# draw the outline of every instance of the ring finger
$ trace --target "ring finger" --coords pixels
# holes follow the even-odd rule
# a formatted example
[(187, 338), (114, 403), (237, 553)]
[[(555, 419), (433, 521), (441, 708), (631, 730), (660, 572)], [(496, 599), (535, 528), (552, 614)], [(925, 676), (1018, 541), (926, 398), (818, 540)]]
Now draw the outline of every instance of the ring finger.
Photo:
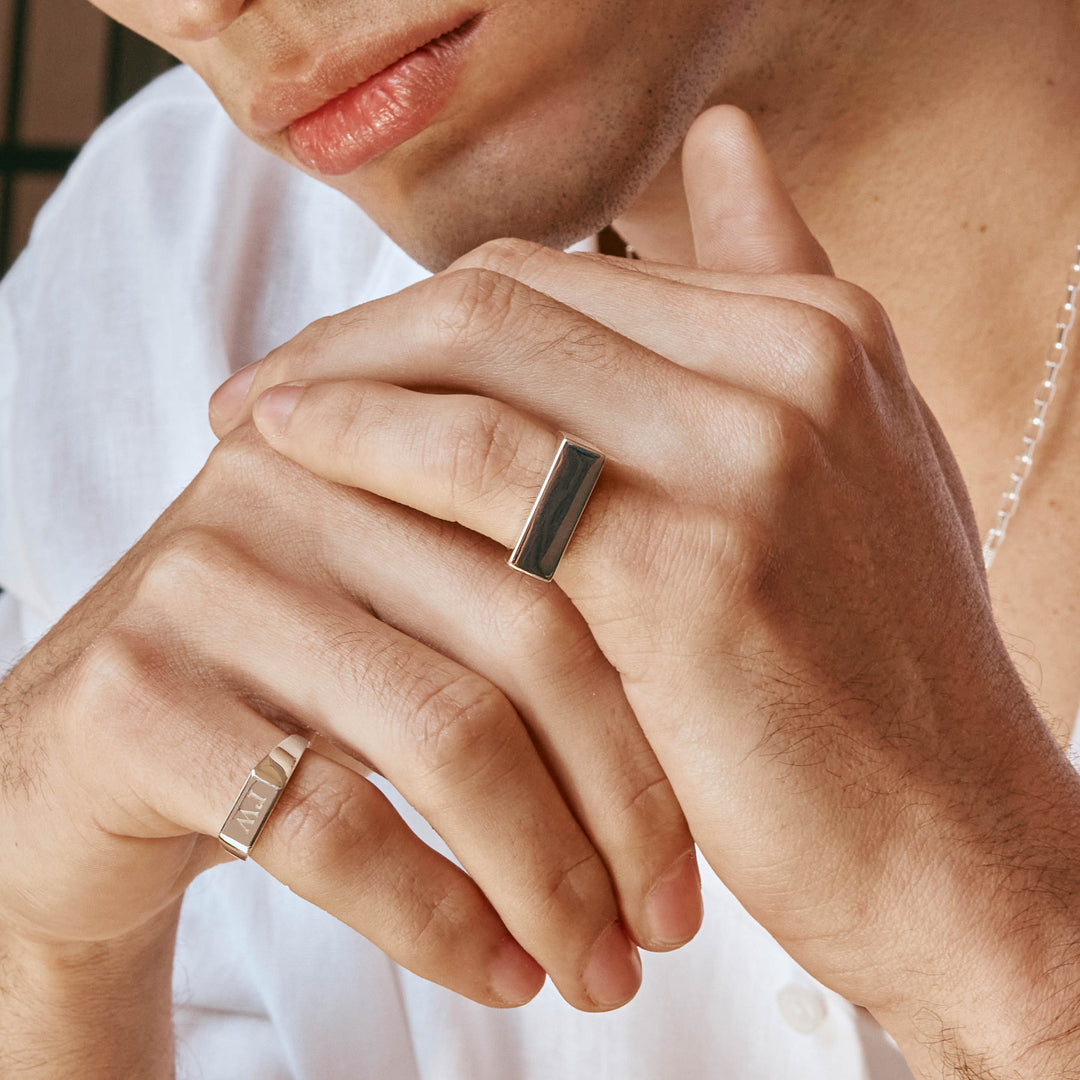
[[(516, 1005), (533, 996), (543, 981), (542, 972), (513, 939), (479, 887), (461, 870), (417, 838), (378, 789), (351, 770), (309, 749), (302, 758), (252, 850), (251, 858), (296, 893), (342, 920), (410, 970), (488, 1005)], [(171, 678), (154, 650), (136, 636), (113, 633), (103, 636), (81, 660), (78, 675), (84, 705), (99, 721), (74, 758), (83, 768), (79, 797), (97, 804), (95, 822), (102, 835), (76, 850), (57, 851), (55, 863), (69, 868), (73, 859), (94, 860), (96, 869), (124, 864), (125, 857), (145, 869), (153, 860), (170, 869), (184, 853), (187, 876), (179, 883), (166, 876), (170, 888), (184, 886), (201, 871), (231, 858), (215, 837), (251, 767), (284, 738), (285, 732), (222, 689), (193, 691), (192, 683)], [(147, 738), (147, 714), (168, 718)], [(203, 850), (191, 857), (190, 833), (198, 833)], [(102, 856), (101, 846), (120, 847), (126, 854)], [(80, 929), (89, 937), (98, 931), (90, 924)]]

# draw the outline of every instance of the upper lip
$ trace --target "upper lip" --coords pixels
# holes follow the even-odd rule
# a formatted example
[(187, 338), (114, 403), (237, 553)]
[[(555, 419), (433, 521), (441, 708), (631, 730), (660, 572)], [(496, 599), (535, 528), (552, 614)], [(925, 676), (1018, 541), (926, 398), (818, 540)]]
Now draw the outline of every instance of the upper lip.
[(375, 76), (401, 59), (437, 39), (463, 27), (476, 17), (476, 12), (449, 17), (438, 24), (408, 28), (395, 35), (373, 41), (370, 32), (360, 41), (333, 48), (319, 56), (299, 77), (270, 79), (256, 88), (247, 113), (253, 128), (262, 135), (277, 134), (299, 119), (315, 111), (328, 102)]

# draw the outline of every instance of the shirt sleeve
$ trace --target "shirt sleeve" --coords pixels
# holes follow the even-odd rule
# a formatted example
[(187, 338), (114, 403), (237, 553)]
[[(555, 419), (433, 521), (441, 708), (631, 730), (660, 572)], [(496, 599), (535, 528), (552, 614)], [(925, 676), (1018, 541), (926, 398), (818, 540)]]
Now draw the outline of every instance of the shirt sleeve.
[(25, 635), (23, 630), (18, 602), (10, 592), (0, 592), (0, 679), (6, 676), (26, 651)]

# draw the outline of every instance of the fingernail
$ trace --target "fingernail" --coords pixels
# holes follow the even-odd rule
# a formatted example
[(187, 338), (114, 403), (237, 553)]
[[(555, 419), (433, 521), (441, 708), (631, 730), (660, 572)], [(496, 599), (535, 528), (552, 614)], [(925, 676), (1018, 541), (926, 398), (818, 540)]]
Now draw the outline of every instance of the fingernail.
[(259, 430), (268, 436), (279, 436), (284, 430), (305, 387), (299, 385), (283, 384), (269, 389), (258, 398), (253, 410), (253, 417)]
[(676, 947), (691, 939), (700, 927), (703, 910), (696, 853), (692, 850), (677, 860), (652, 888), (645, 900), (645, 918), (650, 944), (662, 947)]
[(616, 921), (602, 934), (594, 948), (584, 974), (585, 992), (595, 1005), (602, 1008), (611, 1008), (625, 1003), (636, 993), (641, 981), (641, 965), (637, 950), (628, 939), (620, 924)]
[(241, 406), (261, 361), (255, 361), (245, 366), (234, 373), (215, 391), (210, 400), (211, 408), (215, 415), (222, 421), (231, 420)]
[(510, 940), (502, 946), (492, 962), (490, 969), (493, 994), (505, 1005), (515, 1007), (525, 1004), (535, 996), (543, 985), (546, 976), (539, 964), (514, 941)]

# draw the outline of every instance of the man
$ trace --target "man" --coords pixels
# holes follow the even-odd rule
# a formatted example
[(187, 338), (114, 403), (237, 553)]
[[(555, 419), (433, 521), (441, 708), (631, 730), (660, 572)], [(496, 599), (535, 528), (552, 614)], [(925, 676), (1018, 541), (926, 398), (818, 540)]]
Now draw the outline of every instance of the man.
[[(797, 3), (496, 3), (483, 7), (225, 2), (102, 6), (192, 65), (243, 132), (309, 178), (240, 140), (186, 71), (161, 81), (98, 136), (47, 211), (5, 290), (1, 346), (14, 360), (3, 398), (5, 615), (13, 644), (53, 626), (4, 680), (3, 1065), (14, 1075), (171, 1075), (171, 990), (176, 993), (179, 1061), (208, 1075), (429, 1076), (895, 1076), (900, 1065), (866, 1011), (892, 1035), (917, 1076), (1023, 1077), (1076, 1075), (1080, 781), (1062, 753), (1080, 695), (1077, 583), (1055, 572), (1077, 556), (1077, 496), (1069, 479), (1080, 431), (1062, 358), (1073, 307), (1056, 317), (1080, 211), (1073, 5)], [(551, 584), (519, 576), (504, 564), (566, 431), (611, 458)], [(250, 768), (291, 731), (314, 737), (241, 867), (216, 840)], [(555, 252), (613, 220), (642, 264)], [(1019, 515), (994, 518), (1015, 448), (1034, 461)], [(197, 425), (207, 393), (230, 371), (261, 357), (213, 397), (214, 449)], [(323, 181), (344, 194), (436, 277), (427, 278)], [(996, 524), (991, 590), (982, 572), (980, 535)], [(1031, 644), (1014, 662), (1000, 635)], [(694, 842), (707, 862), (699, 896)]]

